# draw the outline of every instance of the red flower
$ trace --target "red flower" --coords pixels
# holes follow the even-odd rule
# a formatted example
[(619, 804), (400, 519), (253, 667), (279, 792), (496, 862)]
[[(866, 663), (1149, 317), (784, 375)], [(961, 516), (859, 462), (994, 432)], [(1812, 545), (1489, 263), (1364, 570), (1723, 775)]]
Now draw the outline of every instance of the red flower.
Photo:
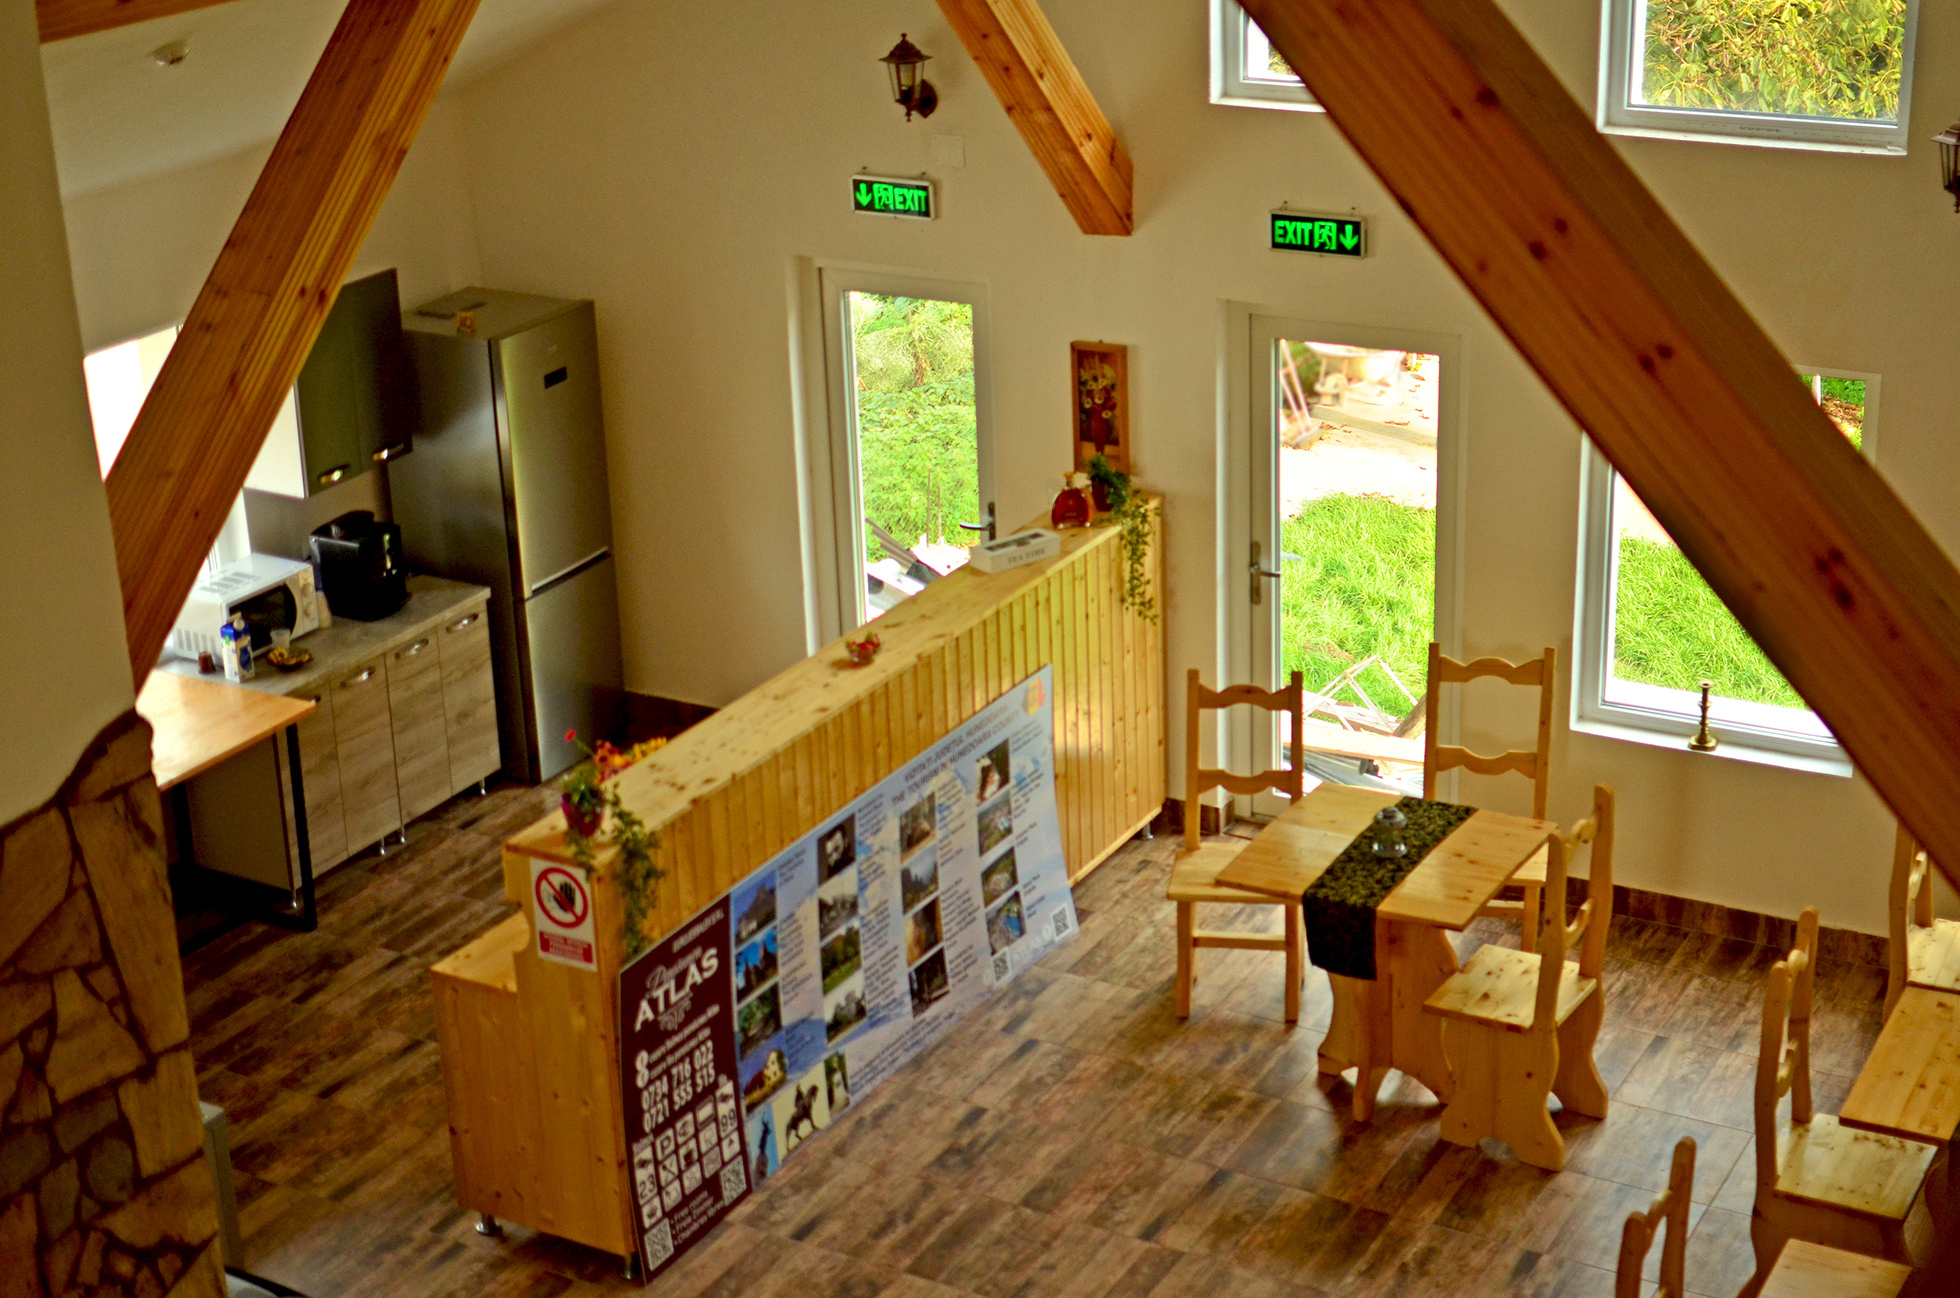
[(566, 743), (571, 743), (576, 741), (576, 729), (569, 729), (565, 732), (564, 739)]

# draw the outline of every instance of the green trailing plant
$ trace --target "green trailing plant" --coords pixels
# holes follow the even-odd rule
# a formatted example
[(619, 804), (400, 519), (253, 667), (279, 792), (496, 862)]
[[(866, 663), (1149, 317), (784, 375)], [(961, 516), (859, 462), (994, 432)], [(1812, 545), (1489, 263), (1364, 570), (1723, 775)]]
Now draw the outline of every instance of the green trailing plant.
[[(612, 876), (622, 901), (622, 942), (628, 962), (646, 950), (645, 925), (662, 872), (653, 860), (659, 839), (634, 812), (626, 808), (611, 781), (636, 755), (623, 754), (602, 740), (595, 751), (578, 745), (589, 757), (561, 778), (559, 790), (567, 821), (566, 838), (573, 860), (596, 879), (599, 875), (596, 845), (602, 838), (617, 850)], [(575, 732), (566, 732), (567, 742), (577, 744)]]
[(1147, 569), (1147, 561), (1154, 528), (1149, 503), (1142, 494), (1128, 495), (1121, 505), (1113, 509), (1108, 517), (1121, 528), (1124, 563), (1124, 571), (1121, 603), (1149, 622), (1156, 622), (1159, 615)]

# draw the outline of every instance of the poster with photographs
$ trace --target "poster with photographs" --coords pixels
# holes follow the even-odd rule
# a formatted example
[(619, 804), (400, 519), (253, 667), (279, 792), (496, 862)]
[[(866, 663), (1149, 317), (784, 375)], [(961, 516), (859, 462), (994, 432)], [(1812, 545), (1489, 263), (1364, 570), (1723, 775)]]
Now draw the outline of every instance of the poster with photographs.
[[(645, 952), (621, 973), (620, 990), (624, 1117), (640, 1260), (649, 1281), (724, 1217), (749, 1191), (737, 1082), (736, 1044), (729, 1031), (736, 987), (745, 976), (759, 977), (755, 963), (730, 975), (728, 901), (725, 896), (672, 936)], [(767, 956), (773, 976), (773, 947)]]
[[(852, 1105), (1005, 983), (1074, 933), (1076, 925), (1056, 802), (1051, 668), (1042, 668), (748, 876), (681, 932), (704, 941), (717, 925), (727, 1005), (718, 1030), (739, 1104), (745, 1185), (762, 1181)], [(656, 953), (649, 952), (622, 974), (622, 1016), (640, 995), (626, 984)]]

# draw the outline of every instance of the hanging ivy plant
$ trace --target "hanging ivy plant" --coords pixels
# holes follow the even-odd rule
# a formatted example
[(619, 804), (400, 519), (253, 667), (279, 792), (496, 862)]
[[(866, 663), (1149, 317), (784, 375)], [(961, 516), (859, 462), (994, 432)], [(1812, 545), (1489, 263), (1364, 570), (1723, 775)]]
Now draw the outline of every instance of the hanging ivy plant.
[(1124, 563), (1124, 574), (1121, 595), (1122, 604), (1154, 624), (1159, 616), (1147, 569), (1149, 549), (1153, 536), (1153, 525), (1149, 503), (1142, 494), (1133, 494), (1113, 510), (1110, 516), (1121, 529)]
[[(573, 861), (597, 878), (596, 844), (602, 837), (618, 851), (613, 877), (622, 902), (622, 942), (628, 962), (648, 948), (644, 924), (652, 908), (655, 888), (664, 875), (652, 858), (660, 840), (635, 813), (625, 807), (611, 778), (665, 741), (651, 741), (623, 754), (602, 740), (596, 750), (585, 750), (591, 761), (582, 763), (560, 781), (561, 805), (567, 820), (566, 838)], [(567, 742), (577, 744), (575, 732), (567, 732)]]

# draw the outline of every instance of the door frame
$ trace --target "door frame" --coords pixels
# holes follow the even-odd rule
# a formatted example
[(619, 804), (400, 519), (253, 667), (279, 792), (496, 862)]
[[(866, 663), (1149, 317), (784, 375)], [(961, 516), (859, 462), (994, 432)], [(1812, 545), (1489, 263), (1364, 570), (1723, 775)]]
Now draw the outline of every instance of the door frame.
[[(1255, 639), (1249, 585), (1250, 545), (1259, 538), (1269, 557), (1278, 554), (1276, 515), (1262, 538), (1254, 535), (1254, 492), (1274, 485), (1277, 474), (1277, 440), (1255, 442), (1255, 435), (1272, 424), (1272, 340), (1285, 337), (1437, 355), (1441, 368), (1438, 401), (1436, 591), (1433, 613), (1435, 637), (1450, 656), (1460, 657), (1467, 438), (1467, 348), (1460, 334), (1312, 318), (1277, 309), (1236, 302), (1227, 304), (1223, 377), (1225, 391), (1219, 483), (1220, 610), (1219, 659), (1226, 680), (1260, 683), (1255, 673), (1266, 660), (1277, 663), (1276, 640), (1261, 653)], [(1228, 754), (1235, 770), (1252, 770), (1262, 746), (1272, 744), (1269, 720), (1260, 712), (1236, 725), (1230, 713), (1218, 714), (1217, 753)], [(1460, 703), (1427, 720), (1445, 744), (1457, 740)], [(1447, 772), (1440, 781), (1438, 796), (1455, 796), (1456, 772)], [(1236, 815), (1255, 815), (1252, 798), (1234, 799)]]
[(993, 449), (988, 287), (984, 282), (934, 275), (901, 268), (800, 257), (794, 265), (791, 321), (792, 383), (796, 398), (797, 464), (803, 543), (806, 643), (811, 654), (861, 625), (862, 592), (854, 586), (861, 505), (856, 409), (851, 381), (853, 358), (843, 311), (844, 294), (855, 291), (962, 302), (972, 307), (979, 500), (983, 509), (997, 498)]

